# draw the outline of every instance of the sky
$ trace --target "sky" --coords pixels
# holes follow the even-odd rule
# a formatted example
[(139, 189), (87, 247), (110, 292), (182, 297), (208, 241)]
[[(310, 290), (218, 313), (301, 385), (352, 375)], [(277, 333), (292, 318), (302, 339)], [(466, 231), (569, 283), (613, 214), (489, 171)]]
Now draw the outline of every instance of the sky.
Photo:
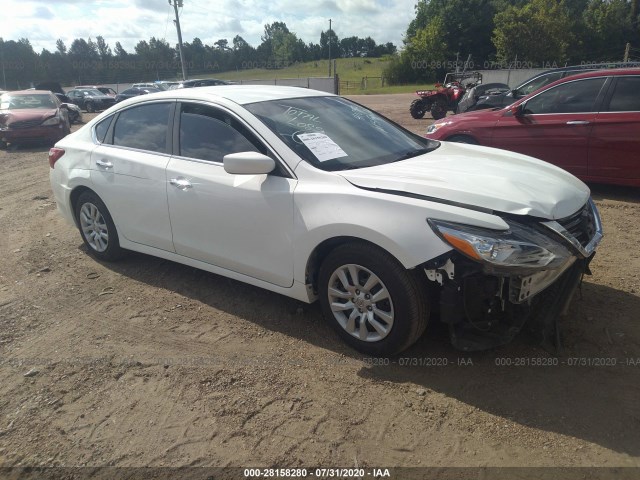
[[(307, 43), (319, 43), (320, 32), (329, 28), (329, 18), (338, 37), (357, 36), (363, 38), (370, 36), (378, 43), (392, 42), (399, 47), (409, 22), (415, 17), (414, 6), (417, 0), (317, 0), (313, 2), (303, 0), (183, 0), (184, 6), (179, 9), (183, 40), (188, 43), (198, 36), (205, 44), (212, 45), (219, 39), (226, 38), (230, 45), (235, 35), (240, 35), (250, 44), (257, 48), (266, 23), (284, 21), (290, 30)], [(28, 38), (38, 54), (44, 48), (53, 52), (56, 48), (56, 40), (61, 37), (68, 48), (74, 38), (92, 39), (101, 34), (112, 48), (118, 40), (128, 53), (132, 53), (137, 42), (153, 37), (165, 39), (172, 45), (177, 44), (177, 33), (173, 23), (174, 11), (166, 0), (0, 0), (0, 35), (5, 41)]]

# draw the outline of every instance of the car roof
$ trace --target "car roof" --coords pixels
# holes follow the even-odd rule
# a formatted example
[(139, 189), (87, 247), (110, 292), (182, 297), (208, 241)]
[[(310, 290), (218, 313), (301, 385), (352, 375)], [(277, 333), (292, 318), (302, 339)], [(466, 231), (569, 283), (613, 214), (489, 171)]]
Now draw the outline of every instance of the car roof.
[(541, 87), (518, 100), (512, 104), (502, 108), (507, 109), (522, 104), (543, 91), (562, 84), (581, 79), (608, 76), (617, 76), (640, 75), (640, 68), (616, 68), (614, 69), (603, 69), (580, 73), (562, 78)]
[[(202, 87), (195, 89), (181, 89), (158, 92), (154, 94), (153, 99), (156, 100), (163, 98), (193, 100), (211, 99), (222, 98), (241, 105), (258, 102), (273, 100), (279, 100), (306, 97), (334, 96), (333, 94), (305, 88), (298, 87), (276, 86), (244, 85), (221, 85), (217, 86), (212, 86)], [(148, 101), (150, 99), (140, 98), (140, 102)]]
[(640, 68), (617, 68), (613, 69), (603, 69), (580, 73), (565, 77), (554, 82), (550, 85), (557, 83), (562, 83), (570, 79), (576, 80), (575, 79), (595, 77), (606, 76), (613, 76), (636, 75), (640, 75)]
[(43, 94), (53, 95), (52, 91), (46, 90), (38, 90), (32, 89), (34, 90), (23, 90), (19, 91), (3, 92), (6, 93), (11, 93), (12, 96), (21, 95)]
[(640, 67), (640, 62), (611, 62), (607, 63), (600, 63), (592, 64), (588, 63), (580, 65), (567, 66), (555, 68), (544, 71), (529, 78), (515, 88), (520, 88), (533, 80), (556, 72), (579, 71), (581, 70), (590, 71), (615, 70), (632, 68), (636, 68)]

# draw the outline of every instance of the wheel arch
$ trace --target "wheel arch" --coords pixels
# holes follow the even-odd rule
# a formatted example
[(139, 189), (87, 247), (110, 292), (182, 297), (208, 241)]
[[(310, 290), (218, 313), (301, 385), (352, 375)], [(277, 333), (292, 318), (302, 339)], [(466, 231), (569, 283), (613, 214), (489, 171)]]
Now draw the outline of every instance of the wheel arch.
[(78, 228), (78, 221), (76, 215), (76, 209), (78, 200), (81, 194), (85, 192), (90, 192), (101, 198), (94, 190), (84, 185), (78, 185), (71, 191), (69, 199), (70, 199), (70, 204), (74, 223)]
[[(456, 137), (465, 137), (469, 139), (474, 143), (471, 144), (479, 145), (483, 145), (479, 142), (478, 138), (469, 132), (465, 132), (461, 133), (457, 132), (450, 135), (443, 139), (445, 141), (453, 141), (455, 142), (457, 140), (450, 140)], [(464, 143), (466, 142), (462, 142), (460, 143)]]
[(322, 264), (331, 251), (342, 245), (350, 243), (361, 243), (370, 245), (382, 250), (395, 259), (398, 263), (406, 268), (412, 268), (406, 266), (405, 262), (398, 258), (393, 252), (377, 243), (358, 236), (344, 235), (327, 238), (319, 243), (311, 252), (307, 258), (305, 269), (305, 284), (309, 286), (314, 297), (317, 295), (318, 287), (318, 273)]

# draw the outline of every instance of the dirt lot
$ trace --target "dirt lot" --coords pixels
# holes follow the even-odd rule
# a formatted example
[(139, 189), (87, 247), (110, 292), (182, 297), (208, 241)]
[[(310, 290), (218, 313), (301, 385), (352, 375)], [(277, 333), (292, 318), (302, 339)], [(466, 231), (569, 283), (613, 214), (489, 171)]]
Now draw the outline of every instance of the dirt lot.
[[(468, 355), (453, 350), (442, 327), (432, 323), (424, 337), (401, 358), (387, 365), (368, 359), (345, 347), (322, 318), (318, 308), (208, 273), (136, 253), (115, 264), (100, 264), (87, 255), (77, 231), (61, 219), (52, 200), (45, 146), (0, 153), (0, 466), (308, 466), (338, 467), (451, 466), (640, 466), (640, 256), (640, 192), (636, 189), (592, 186), (607, 233), (592, 266), (593, 276), (587, 277), (563, 324), (565, 347), (556, 367), (530, 365), (551, 355), (523, 338), (494, 351)], [(412, 120), (407, 111), (412, 95), (360, 97), (356, 99), (421, 134), (431, 120)], [(406, 366), (406, 359), (439, 358), (441, 366)]]

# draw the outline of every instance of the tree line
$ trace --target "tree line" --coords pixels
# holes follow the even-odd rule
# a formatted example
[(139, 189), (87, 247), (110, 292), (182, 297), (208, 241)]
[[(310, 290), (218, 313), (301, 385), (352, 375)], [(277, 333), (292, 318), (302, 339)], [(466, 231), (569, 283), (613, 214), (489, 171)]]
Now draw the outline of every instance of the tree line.
[(470, 69), (535, 67), (550, 68), (557, 66), (614, 61), (622, 61), (627, 43), (631, 44), (629, 59), (640, 60), (639, 0), (420, 0), (415, 7), (416, 15), (406, 30), (403, 50), (386, 69), (385, 74), (389, 83), (402, 83), (441, 80), (445, 72), (453, 70), (471, 56)]
[[(68, 48), (61, 39), (57, 40), (54, 52), (44, 48), (39, 54), (35, 52), (29, 40), (25, 38), (5, 41), (0, 37), (0, 81), (5, 89), (26, 88), (41, 81), (50, 80), (66, 85), (78, 84), (129, 83), (156, 80), (169, 80), (181, 78), (181, 68), (177, 44), (172, 46), (165, 39), (154, 38), (139, 41), (132, 52), (127, 52), (118, 41), (112, 48), (101, 35), (91, 39), (74, 39)], [(258, 68), (281, 69), (296, 63), (343, 57), (377, 57), (394, 54), (397, 47), (392, 43), (378, 44), (370, 37), (362, 38), (355, 36), (341, 38), (332, 30), (321, 32), (319, 43), (306, 43), (287, 27), (286, 23), (278, 21), (265, 25), (260, 45), (254, 47), (237, 34), (230, 43), (227, 39), (219, 39), (212, 45), (206, 45), (198, 38), (183, 44), (183, 56), (188, 77), (227, 71)]]

